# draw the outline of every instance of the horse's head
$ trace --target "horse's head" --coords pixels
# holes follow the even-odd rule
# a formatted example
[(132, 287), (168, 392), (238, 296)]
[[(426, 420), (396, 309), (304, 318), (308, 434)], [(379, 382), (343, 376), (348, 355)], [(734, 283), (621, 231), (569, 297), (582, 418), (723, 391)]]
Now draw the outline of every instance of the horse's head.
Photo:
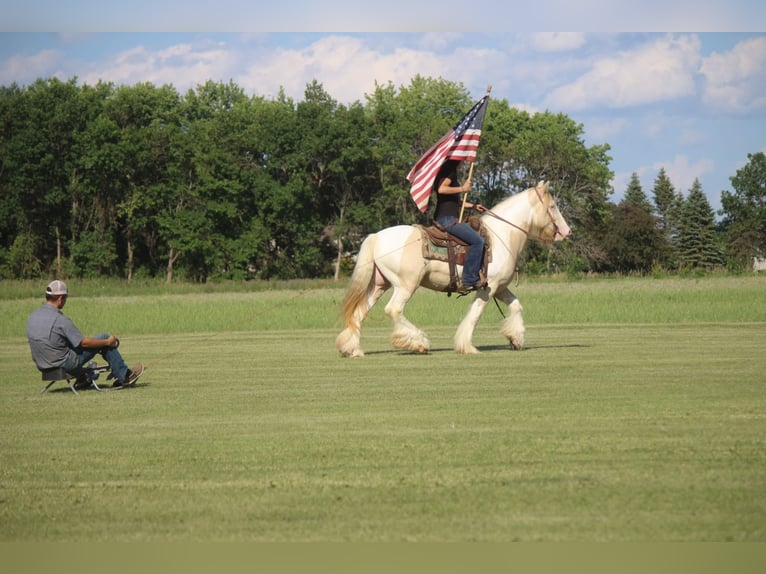
[(571, 229), (561, 213), (554, 199), (549, 190), (549, 182), (545, 181), (540, 181), (534, 189), (535, 193), (541, 204), (541, 209), (537, 210), (534, 223), (538, 229), (538, 234), (543, 241), (560, 241), (566, 239), (571, 233)]

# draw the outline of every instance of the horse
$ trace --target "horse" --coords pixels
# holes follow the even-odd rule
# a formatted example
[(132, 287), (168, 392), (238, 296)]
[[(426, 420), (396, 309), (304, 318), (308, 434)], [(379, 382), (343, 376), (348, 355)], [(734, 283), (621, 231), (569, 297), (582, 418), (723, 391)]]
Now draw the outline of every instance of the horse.
[[(363, 241), (341, 306), (344, 328), (336, 339), (336, 347), (342, 357), (363, 357), (364, 353), (360, 345), (362, 322), (378, 300), (392, 286), (393, 292), (384, 312), (393, 322), (392, 345), (394, 349), (424, 354), (430, 352), (431, 344), (427, 335), (404, 316), (404, 307), (418, 287), (422, 286), (433, 291), (448, 292), (450, 276), (448, 263), (423, 257), (423, 232), (415, 225), (397, 225), (369, 235)], [(518, 257), (529, 237), (547, 242), (564, 240), (572, 233), (549, 190), (549, 182), (541, 181), (536, 186), (506, 198), (497, 205), (481, 214), (480, 221), (486, 227), (492, 256), (487, 268), (487, 286), (476, 291), (471, 306), (454, 335), (454, 351), (463, 354), (480, 353), (472, 343), (473, 332), (490, 298), (494, 297), (508, 305), (509, 315), (504, 319), (501, 331), (515, 351), (523, 348), (525, 331), (520, 302), (508, 287), (515, 273)]]

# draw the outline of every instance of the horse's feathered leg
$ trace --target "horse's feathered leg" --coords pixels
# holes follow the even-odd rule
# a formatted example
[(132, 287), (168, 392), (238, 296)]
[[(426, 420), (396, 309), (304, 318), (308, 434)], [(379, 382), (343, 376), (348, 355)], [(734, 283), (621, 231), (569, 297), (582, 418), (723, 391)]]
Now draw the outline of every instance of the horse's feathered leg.
[(467, 313), (459, 325), (454, 338), (454, 350), (459, 353), (464, 354), (475, 354), (480, 353), (472, 343), (472, 338), (475, 327), (482, 315), (485, 307), (490, 295), (490, 290), (486, 289), (478, 291)]
[(502, 334), (509, 340), (511, 347), (515, 350), (520, 350), (524, 347), (525, 341), (525, 328), (523, 320), (523, 309), (519, 301), (511, 291), (506, 288), (494, 295), (509, 306), (509, 315), (504, 319), (501, 330)]
[(336, 337), (336, 347), (343, 357), (363, 357), (364, 353), (361, 347), (361, 331), (362, 323), (369, 311), (380, 297), (387, 290), (388, 285), (383, 278), (379, 282), (374, 259), (374, 253), (376, 237), (374, 234), (367, 237), (362, 244), (353, 273), (342, 304), (342, 313), (345, 329)]

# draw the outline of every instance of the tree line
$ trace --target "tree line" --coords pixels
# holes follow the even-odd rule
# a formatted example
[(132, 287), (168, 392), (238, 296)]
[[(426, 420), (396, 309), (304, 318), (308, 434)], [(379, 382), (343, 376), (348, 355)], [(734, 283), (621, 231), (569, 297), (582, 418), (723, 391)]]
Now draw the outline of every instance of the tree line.
[[(77, 80), (39, 79), (26, 87), (0, 86), (0, 278), (73, 277), (178, 277), (199, 282), (217, 279), (279, 279), (337, 277), (349, 270), (353, 255), (366, 234), (397, 223), (429, 223), (429, 215), (415, 209), (405, 177), (415, 161), (475, 103), (462, 83), (417, 76), (407, 86), (379, 85), (361, 101), (345, 105), (332, 98), (317, 80), (306, 85), (303, 100), (296, 101), (281, 92), (275, 99), (248, 95), (235, 84), (209, 81), (181, 94), (171, 85), (79, 84)], [(490, 100), (473, 175), (473, 199), (489, 206), (542, 180), (548, 180), (574, 233), (573, 240), (552, 246), (529, 243), (526, 258), (528, 271), (641, 272), (743, 266), (752, 256), (766, 254), (766, 159), (761, 152), (749, 155), (747, 165), (731, 177), (733, 190), (722, 193), (722, 221), (717, 223), (698, 180), (684, 196), (660, 169), (649, 200), (635, 173), (620, 204), (611, 203), (609, 144), (586, 146), (583, 126), (562, 113), (529, 113), (510, 107), (506, 100)]]

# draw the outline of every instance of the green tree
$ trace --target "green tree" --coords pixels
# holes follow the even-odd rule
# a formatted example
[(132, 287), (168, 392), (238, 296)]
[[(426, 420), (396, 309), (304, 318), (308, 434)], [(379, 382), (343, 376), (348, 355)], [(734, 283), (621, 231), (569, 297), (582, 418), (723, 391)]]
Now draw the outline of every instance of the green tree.
[(66, 239), (72, 222), (70, 191), (78, 176), (75, 163), (79, 151), (76, 145), (76, 134), (83, 129), (89, 119), (75, 79), (65, 82), (53, 78), (48, 80), (38, 80), (21, 91), (15, 86), (3, 91), (2, 124), (2, 169), (0, 173), (3, 200), (0, 204), (3, 215), (7, 218), (3, 226), (3, 238), (5, 247), (15, 241), (16, 235), (23, 234), (25, 248), (17, 253), (25, 253), (29, 260), (16, 269), (30, 276), (54, 266), (60, 275), (63, 271), (63, 259), (66, 255)]
[(38, 238), (28, 224), (26, 215), (22, 206), (25, 193), (24, 187), (19, 180), (19, 171), (26, 157), (23, 147), (17, 139), (24, 130), (27, 114), (27, 97), (25, 91), (15, 84), (7, 87), (0, 87), (0, 279), (14, 277), (35, 277), (40, 276), (42, 263), (39, 258)]
[[(1, 276), (38, 276), (55, 269), (77, 275), (116, 275), (131, 278), (139, 271), (172, 279), (175, 271), (199, 282), (214, 278), (271, 278), (316, 277), (338, 272), (343, 253), (354, 250), (367, 233), (398, 223), (428, 223), (431, 214), (418, 212), (410, 196), (406, 175), (420, 156), (463, 116), (474, 102), (462, 84), (417, 76), (406, 87), (378, 86), (364, 101), (345, 106), (336, 102), (317, 80), (308, 84), (302, 101), (294, 102), (281, 91), (276, 99), (250, 98), (235, 83), (205, 82), (181, 97), (172, 86), (147, 83), (117, 87), (108, 83), (78, 86), (76, 81), (40, 80), (23, 89), (16, 85), (0, 88), (0, 271)], [(474, 196), (488, 206), (543, 179), (550, 180), (562, 210), (577, 234), (577, 240), (548, 250), (534, 243), (529, 254), (543, 263), (588, 269), (604, 258), (601, 239), (608, 217), (609, 145), (584, 146), (583, 127), (562, 114), (531, 114), (511, 108), (506, 101), (490, 101), (473, 176)]]
[(633, 272), (646, 273), (652, 270), (655, 265), (665, 263), (668, 257), (669, 247), (662, 232), (657, 226), (657, 219), (643, 207), (627, 198), (611, 208), (611, 214), (604, 227), (604, 242), (606, 259), (598, 265), (597, 270), (627, 273)]
[(333, 255), (323, 255), (320, 249), (323, 221), (333, 209), (326, 201), (333, 188), (330, 165), (337, 153), (337, 147), (326, 137), (328, 129), (335, 129), (333, 118), (337, 105), (317, 82), (307, 85), (307, 101), (297, 104), (281, 92), (276, 100), (259, 107), (254, 139), (260, 147), (257, 153), (260, 169), (254, 181), (253, 191), (256, 202), (256, 219), (250, 222), (248, 237), (258, 241), (258, 248), (249, 265), (258, 277), (286, 279), (322, 275), (329, 272)]
[[(609, 183), (613, 175), (609, 168), (609, 144), (586, 146), (584, 140), (584, 127), (565, 115), (546, 112), (529, 115), (509, 110), (505, 112), (508, 116), (503, 122), (506, 132), (502, 138), (510, 143), (494, 148), (510, 154), (504, 168), (506, 176), (492, 175), (494, 188), (502, 182), (510, 186), (508, 194), (534, 186), (540, 180), (549, 180), (563, 214), (577, 234), (578, 242), (567, 242), (544, 248), (537, 244), (529, 244), (530, 256), (538, 258), (545, 257), (549, 267), (553, 263), (571, 270), (593, 268), (603, 257), (602, 228), (609, 214), (608, 198), (612, 191)], [(488, 137), (494, 136), (494, 123), (489, 123)], [(483, 140), (479, 148), (480, 162), (482, 157)]]
[(748, 155), (748, 163), (730, 179), (734, 191), (722, 190), (721, 201), (722, 208), (719, 213), (723, 216), (722, 226), (727, 239), (727, 249), (730, 257), (741, 264), (750, 262), (752, 257), (766, 255), (766, 156), (762, 151)]
[(673, 226), (671, 214), (677, 198), (675, 190), (663, 166), (654, 181), (653, 194), (654, 209), (658, 217), (660, 228), (664, 230), (669, 239)]
[[(357, 102), (348, 107), (339, 104), (329, 96), (316, 81), (307, 86), (304, 101), (297, 105), (297, 118), (301, 135), (301, 148), (308, 184), (312, 191), (313, 202), (310, 206), (311, 220), (303, 236), (316, 238), (302, 251), (316, 262), (335, 257), (333, 277), (338, 278), (344, 250), (344, 238), (370, 222), (368, 205), (374, 203), (378, 180), (374, 176), (371, 148), (370, 124), (362, 106)], [(306, 269), (323, 276), (327, 273), (322, 267), (306, 261)]]
[(252, 139), (252, 126), (255, 116), (252, 103), (240, 88), (231, 82), (227, 84), (209, 81), (187, 92), (181, 103), (181, 131), (174, 139), (171, 185), (161, 188), (167, 198), (164, 208), (159, 215), (160, 232), (167, 249), (167, 281), (172, 280), (178, 262), (188, 278), (198, 282), (205, 282), (211, 277), (240, 277), (247, 264), (248, 253), (242, 253), (240, 240), (254, 214), (253, 173), (255, 169)]
[(171, 171), (170, 166), (174, 159), (174, 147), (181, 136), (180, 97), (173, 86), (156, 87), (150, 84), (135, 85), (132, 92), (122, 94), (124, 108), (133, 109), (130, 113), (131, 122), (122, 129), (121, 138), (122, 146), (127, 152), (124, 176), (126, 183), (124, 192), (117, 200), (115, 208), (118, 219), (114, 223), (118, 228), (120, 237), (119, 250), (122, 259), (126, 264), (120, 267), (126, 272), (129, 281), (137, 269), (143, 267), (152, 273), (157, 271), (156, 251), (157, 241), (157, 224), (154, 217), (161, 209)]
[(723, 264), (723, 256), (718, 244), (715, 228), (714, 213), (703, 191), (700, 181), (696, 178), (682, 207), (679, 224), (678, 249), (679, 266), (683, 269), (711, 269)]
[(633, 171), (631, 178), (624, 195), (624, 201), (632, 204), (650, 214), (651, 214), (653, 210), (652, 206), (643, 190), (637, 173)]
[(677, 263), (676, 253), (679, 221), (683, 199), (682, 194), (677, 194), (663, 166), (655, 179), (653, 189), (653, 195), (654, 211), (657, 215), (657, 223), (669, 247), (668, 259), (664, 264), (669, 267), (675, 267)]
[(297, 124), (296, 103), (281, 90), (277, 98), (267, 102), (260, 102), (254, 108), (254, 119), (251, 138), (253, 144), (251, 160), (254, 169), (251, 193), (254, 203), (254, 213), (243, 236), (249, 241), (249, 268), (256, 277), (263, 278), (281, 277), (283, 270), (285, 278), (295, 276), (290, 257), (285, 252), (290, 240), (293, 223), (298, 224), (298, 214), (291, 211), (296, 208), (296, 198), (293, 194), (292, 189), (300, 190), (299, 194), (308, 193), (305, 183), (305, 172), (300, 154), (301, 139)]
[(519, 156), (517, 141), (520, 135), (529, 132), (532, 128), (532, 119), (529, 113), (511, 107), (506, 100), (490, 100), (479, 149), (479, 159), (477, 163), (477, 173), (474, 182), (478, 187), (477, 192), (483, 202), (488, 206), (494, 205), (506, 197), (528, 187), (528, 178), (525, 174)]

